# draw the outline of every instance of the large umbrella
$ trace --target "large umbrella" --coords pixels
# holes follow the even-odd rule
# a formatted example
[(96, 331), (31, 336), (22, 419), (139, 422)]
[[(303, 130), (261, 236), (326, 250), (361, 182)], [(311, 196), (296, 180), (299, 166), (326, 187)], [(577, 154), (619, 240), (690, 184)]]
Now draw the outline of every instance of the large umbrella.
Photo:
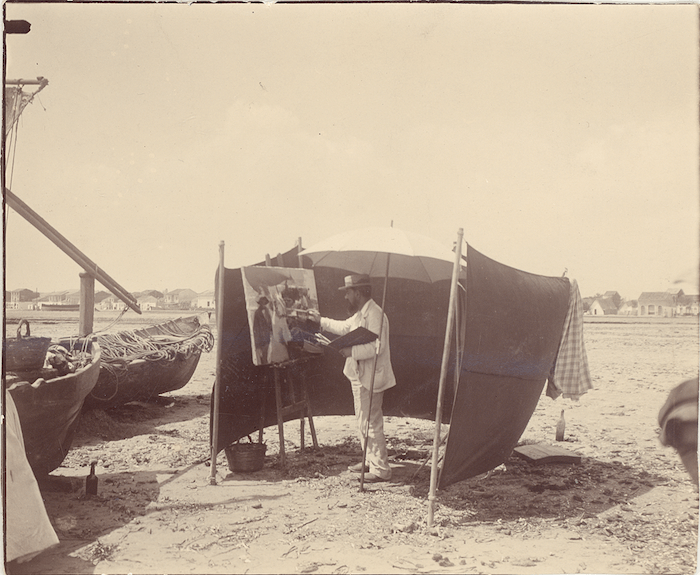
[[(449, 350), (455, 296), (455, 288), (460, 270), (459, 264), (463, 231), (459, 231), (456, 253), (429, 238), (395, 228), (372, 227), (341, 233), (302, 251), (299, 255), (310, 258), (314, 267), (330, 267), (342, 269), (355, 273), (384, 278), (382, 310), (385, 306), (388, 277), (431, 283), (452, 278), (445, 349)], [(369, 421), (364, 432), (364, 446), (359, 489), (363, 490)], [(444, 354), (438, 396), (438, 413), (441, 407), (441, 399), (446, 369), (446, 359)], [(370, 409), (372, 398), (377, 357), (375, 355), (370, 387)], [(431, 509), (434, 496), (434, 479), (431, 475)], [(436, 436), (439, 435), (439, 418), (436, 422)], [(383, 328), (383, 315), (379, 338)], [(434, 457), (433, 476), (436, 467)]]
[(387, 274), (387, 258), (389, 261), (388, 277), (413, 280), (430, 283), (451, 278), (455, 254), (447, 247), (427, 237), (390, 227), (372, 227), (341, 233), (301, 251), (300, 256), (308, 256), (315, 267), (321, 266), (343, 269), (355, 273), (384, 278)]

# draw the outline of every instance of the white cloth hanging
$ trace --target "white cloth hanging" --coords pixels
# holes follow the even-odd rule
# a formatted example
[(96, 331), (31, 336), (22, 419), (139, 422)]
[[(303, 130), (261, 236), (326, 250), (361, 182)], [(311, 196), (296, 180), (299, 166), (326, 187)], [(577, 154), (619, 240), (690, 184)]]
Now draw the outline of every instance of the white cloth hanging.
[(43, 550), (58, 544), (59, 540), (49, 520), (37, 482), (26, 456), (19, 416), (10, 392), (5, 391), (6, 419), (6, 497), (5, 501), (7, 561), (16, 560), (21, 563), (31, 559)]

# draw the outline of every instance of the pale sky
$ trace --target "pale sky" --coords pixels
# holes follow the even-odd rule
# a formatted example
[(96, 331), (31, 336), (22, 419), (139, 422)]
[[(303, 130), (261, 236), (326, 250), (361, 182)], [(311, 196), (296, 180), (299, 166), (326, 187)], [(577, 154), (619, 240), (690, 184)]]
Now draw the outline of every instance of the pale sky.
[[(697, 293), (699, 205), (698, 172), (698, 8), (692, 5), (281, 4), (14, 4), (6, 4), (7, 18), (31, 21), (31, 33), (7, 37), (7, 79), (46, 77), (50, 83), (21, 117), (11, 189), (128, 291), (212, 288), (222, 239), (227, 267), (249, 265), (292, 248), (299, 236), (307, 247), (341, 231), (392, 224), (451, 246), (461, 226), (470, 245), (497, 261), (529, 272), (577, 279), (583, 296), (613, 290), (632, 300), (643, 291), (662, 291), (680, 277), (685, 293)], [(10, 208), (6, 231), (6, 289), (78, 290), (80, 268)]]

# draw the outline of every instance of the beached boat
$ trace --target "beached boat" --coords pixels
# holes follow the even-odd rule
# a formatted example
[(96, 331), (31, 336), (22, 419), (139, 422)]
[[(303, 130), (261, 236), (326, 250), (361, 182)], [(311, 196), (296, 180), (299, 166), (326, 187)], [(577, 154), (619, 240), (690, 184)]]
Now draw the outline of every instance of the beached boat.
[(46, 303), (39, 303), (38, 308), (43, 311), (80, 311), (80, 304), (62, 304), (58, 303), (54, 304)]
[(160, 394), (182, 388), (189, 382), (198, 364), (202, 352), (209, 352), (213, 348), (214, 338), (208, 325), (196, 315), (169, 321), (142, 329), (121, 331), (113, 334), (97, 334), (96, 339), (103, 351), (100, 373), (97, 383), (85, 400), (84, 409), (107, 409), (133, 401), (147, 401)]
[(54, 367), (10, 372), (6, 373), (6, 388), (11, 395), (19, 415), (27, 458), (37, 478), (45, 476), (60, 465), (70, 449), (78, 423), (84, 399), (91, 391), (97, 382), (100, 371), (101, 350), (98, 344), (86, 338), (56, 341), (48, 350), (47, 358)]

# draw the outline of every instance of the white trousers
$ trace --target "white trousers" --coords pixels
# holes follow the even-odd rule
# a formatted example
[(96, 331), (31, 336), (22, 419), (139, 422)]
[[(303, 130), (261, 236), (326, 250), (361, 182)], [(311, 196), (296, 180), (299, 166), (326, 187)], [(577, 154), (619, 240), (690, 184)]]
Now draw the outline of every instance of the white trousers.
[(383, 416), (382, 407), (384, 391), (373, 393), (372, 401), (370, 406), (370, 392), (357, 381), (351, 381), (354, 400), (354, 405), (361, 447), (364, 451), (364, 437), (369, 411), (369, 426), (367, 450), (367, 462), (370, 472), (384, 479), (391, 479), (391, 469), (388, 462), (387, 450), (383, 428)]

